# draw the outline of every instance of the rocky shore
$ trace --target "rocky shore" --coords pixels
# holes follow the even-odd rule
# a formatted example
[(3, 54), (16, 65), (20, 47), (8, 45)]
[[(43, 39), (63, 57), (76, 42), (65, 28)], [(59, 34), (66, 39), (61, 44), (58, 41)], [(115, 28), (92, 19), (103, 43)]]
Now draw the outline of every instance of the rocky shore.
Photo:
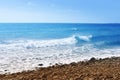
[(11, 74), (3, 74), (5, 75), (1, 74), (0, 76), (0, 80), (120, 80), (120, 57), (114, 57), (110, 58), (100, 59), (91, 58), (91, 59), (87, 61), (82, 61), (77, 63), (65, 64), (61, 64), (63, 65), (56, 64), (56, 65), (45, 68), (41, 68), (31, 71), (27, 71)]

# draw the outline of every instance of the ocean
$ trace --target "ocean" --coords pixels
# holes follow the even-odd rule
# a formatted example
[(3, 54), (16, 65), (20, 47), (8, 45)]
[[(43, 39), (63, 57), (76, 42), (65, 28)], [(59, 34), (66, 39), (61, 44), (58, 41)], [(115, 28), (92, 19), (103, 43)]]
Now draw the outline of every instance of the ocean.
[(93, 57), (98, 58), (103, 58), (115, 56), (117, 57), (120, 56), (120, 24), (89, 24), (69, 23), (0, 23), (0, 74), (7, 73), (11, 73), (20, 72), (24, 70), (32, 70), (36, 68), (40, 67), (39, 64), (43, 64), (43, 67), (45, 67), (53, 65), (57, 63), (60, 64), (67, 64), (72, 62), (76, 62), (84, 60), (87, 60)]

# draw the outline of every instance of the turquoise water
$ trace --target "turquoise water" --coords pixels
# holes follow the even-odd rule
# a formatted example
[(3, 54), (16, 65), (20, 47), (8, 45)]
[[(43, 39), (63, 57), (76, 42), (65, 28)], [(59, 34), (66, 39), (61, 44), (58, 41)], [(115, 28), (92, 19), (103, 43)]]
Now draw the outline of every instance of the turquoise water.
[(3, 24), (5, 23), (1, 24), (0, 25), (0, 37), (4, 39), (5, 38), (7, 39), (12, 38), (10, 39), (19, 38), (23, 38), (38, 39), (42, 39), (46, 38), (44, 39), (52, 38), (50, 39), (55, 38), (62, 38), (69, 37), (76, 34), (83, 35), (89, 35), (98, 36), (102, 35), (102, 36), (106, 35), (110, 36), (108, 35), (120, 35), (120, 31), (119, 33), (120, 28), (120, 24), (56, 24), (58, 23), (54, 24), (45, 24), (27, 23), (29, 24), (25, 23), (17, 23), (9, 24), (11, 23), (5, 24), (7, 23)]
[[(92, 57), (101, 58), (115, 56), (120, 56), (120, 24), (72, 24), (63, 23), (65, 24), (59, 23), (48, 23), (50, 24), (42, 23), (5, 23), (1, 23), (0, 26), (0, 73), (14, 72), (18, 72), (24, 70), (34, 69), (34, 68), (39, 66), (37, 65), (43, 63), (43, 66), (48, 66), (52, 63), (53, 66), (56, 63), (66, 63), (75, 62), (86, 59), (90, 59)], [(20, 67), (16, 67), (16, 65), (18, 66)], [(6, 70), (8, 71), (3, 71)]]
[(78, 43), (85, 42), (85, 39), (84, 41), (80, 39), (80, 36), (84, 36), (89, 38), (90, 35), (91, 37), (89, 42), (93, 43), (98, 42), (103, 42), (104, 44), (104, 46), (101, 47), (105, 47), (105, 45), (111, 46), (119, 46), (120, 44), (120, 24), (37, 24), (33, 23), (29, 24), (25, 23), (24, 24), (18, 23), (20, 24), (16, 23), (14, 24), (7, 23), (9, 24), (0, 24), (0, 37), (1, 43), (9, 40), (25, 40), (23, 39), (32, 40), (46, 40), (67, 38), (70, 37), (75, 36), (78, 41), (79, 39)]

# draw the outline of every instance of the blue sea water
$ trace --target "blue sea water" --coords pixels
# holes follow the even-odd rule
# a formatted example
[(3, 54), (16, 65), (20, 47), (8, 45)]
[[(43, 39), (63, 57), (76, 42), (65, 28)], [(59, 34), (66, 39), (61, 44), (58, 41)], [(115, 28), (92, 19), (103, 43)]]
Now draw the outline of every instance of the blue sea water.
[(0, 73), (14, 72), (18, 72), (24, 70), (34, 69), (34, 68), (39, 66), (37, 65), (43, 63), (43, 66), (48, 66), (52, 64), (53, 65), (56, 63), (66, 63), (75, 62), (86, 59), (90, 59), (92, 57), (101, 58), (115, 56), (120, 56), (120, 24), (92, 24), (66, 23), (1, 23), (0, 26)]

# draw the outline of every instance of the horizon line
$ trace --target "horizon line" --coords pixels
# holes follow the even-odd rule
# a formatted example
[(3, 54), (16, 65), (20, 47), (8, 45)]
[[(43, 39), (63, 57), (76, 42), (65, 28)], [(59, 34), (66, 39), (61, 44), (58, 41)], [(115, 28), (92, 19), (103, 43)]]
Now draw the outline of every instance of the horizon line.
[(120, 23), (118, 23), (110, 22), (112, 23), (108, 22), (109, 23), (105, 22), (100, 22), (96, 23), (92, 22), (82, 22), (84, 23), (79, 22), (0, 22), (0, 24), (3, 24), (12, 23), (10, 24), (15, 23), (17, 24), (18, 23), (18, 24), (23, 23), (35, 24), (33, 23), (37, 24), (120, 24)]

